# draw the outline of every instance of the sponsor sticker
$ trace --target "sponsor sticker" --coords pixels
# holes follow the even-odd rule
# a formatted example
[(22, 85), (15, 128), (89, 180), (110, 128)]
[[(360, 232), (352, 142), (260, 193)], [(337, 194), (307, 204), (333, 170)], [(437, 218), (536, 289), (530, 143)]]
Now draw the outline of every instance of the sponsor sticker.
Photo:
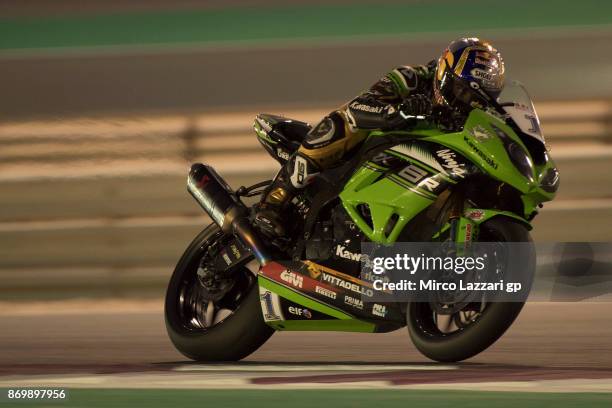
[(370, 297), (373, 295), (373, 290), (369, 288), (364, 287), (358, 284), (342, 279), (338, 277), (325, 272), (323, 272), (321, 276), (322, 281), (330, 284), (358, 294)]
[(309, 309), (292, 306), (289, 306), (288, 309), (289, 313), (290, 313), (296, 316), (302, 317), (307, 319), (311, 319), (312, 318), (312, 314)]
[(471, 223), (467, 223), (465, 227), (465, 242), (467, 243), (472, 241), (472, 225)]
[(264, 316), (264, 321), (275, 321), (282, 320), (282, 316), (280, 314), (278, 304), (278, 297), (271, 292), (260, 287), (260, 301), (262, 308)]
[(494, 169), (498, 169), (498, 164), (490, 157), (485, 153), (478, 148), (468, 137), (464, 135), (464, 141), (478, 156), (490, 166)]
[(346, 249), (346, 247), (338, 244), (336, 247), (336, 250), (335, 255), (342, 258), (353, 261), (358, 262), (362, 259), (362, 254), (358, 253), (354, 253)]
[(224, 252), (222, 256), (223, 260), (225, 261), (227, 265), (230, 265), (232, 262), (230, 258), (227, 253)]
[(398, 176), (412, 183), (416, 184), (420, 187), (423, 187), (433, 193), (440, 183), (432, 178), (430, 178), (430, 173), (413, 164), (410, 164), (398, 172)]
[(481, 142), (489, 139), (492, 137), (490, 133), (481, 125), (477, 125), (472, 128), (469, 131), (474, 138), (478, 141)]
[(316, 287), (315, 285), (315, 293), (316, 293), (334, 300), (337, 298), (337, 293), (329, 289), (321, 287), (317, 285)]
[(472, 209), (474, 210), (469, 210), (465, 212), (465, 217), (466, 217), (474, 221), (480, 221), (484, 219), (485, 213), (483, 210), (477, 209)]
[(290, 157), (289, 153), (280, 148), (277, 148), (277, 156), (282, 159), (287, 160), (289, 160)]
[(362, 300), (351, 296), (345, 295), (344, 298), (344, 303), (348, 305), (352, 306), (360, 310), (362, 310), (364, 305)]
[(296, 273), (285, 270), (280, 275), (281, 280), (282, 280), (290, 285), (298, 288), (302, 288), (303, 286), (303, 277)]
[(317, 279), (321, 274), (321, 270), (314, 264), (312, 262), (306, 261), (308, 272), (311, 278)]
[(383, 109), (383, 107), (379, 106), (372, 106), (357, 102), (354, 102), (350, 104), (350, 108), (357, 110), (372, 113), (381, 113)]
[(457, 161), (456, 159), (457, 157), (456, 153), (449, 149), (441, 149), (436, 152), (436, 155), (444, 161), (443, 167), (451, 172), (450, 174), (464, 179), (466, 172), (465, 164)]
[(477, 68), (473, 68), (475, 69), (472, 69), (471, 74), (476, 78), (482, 79), (486, 81), (490, 81), (493, 79), (491, 73)]
[(387, 309), (385, 305), (376, 304), (376, 302), (373, 306), (372, 310), (372, 314), (381, 317), (385, 317), (387, 314)]

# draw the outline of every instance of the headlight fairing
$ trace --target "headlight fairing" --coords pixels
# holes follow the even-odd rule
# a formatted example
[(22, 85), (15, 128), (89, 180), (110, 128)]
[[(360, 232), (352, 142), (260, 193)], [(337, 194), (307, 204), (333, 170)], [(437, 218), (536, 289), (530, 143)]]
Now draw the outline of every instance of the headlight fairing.
[(541, 175), (540, 182), (540, 187), (545, 191), (549, 193), (554, 193), (558, 190), (560, 178), (559, 180), (559, 172), (556, 167), (550, 167)]
[(534, 182), (534, 166), (528, 152), (520, 145), (506, 134), (503, 130), (492, 124), (493, 129), (502, 142), (507, 153), (510, 159), (519, 172), (530, 182)]

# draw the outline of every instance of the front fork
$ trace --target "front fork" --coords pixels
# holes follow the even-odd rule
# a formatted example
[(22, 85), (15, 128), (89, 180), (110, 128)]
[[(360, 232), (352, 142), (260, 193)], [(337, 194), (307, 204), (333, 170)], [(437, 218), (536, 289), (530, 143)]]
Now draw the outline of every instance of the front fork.
[(459, 250), (463, 251), (470, 247), (471, 243), (478, 240), (480, 225), (489, 220), (496, 217), (502, 217), (511, 219), (522, 224), (529, 230), (533, 229), (528, 220), (514, 213), (508, 211), (493, 209), (466, 207), (466, 202), (468, 203), (460, 193), (451, 198), (453, 201), (450, 207), (447, 224), (440, 230), (437, 236), (443, 232), (448, 231), (450, 241), (456, 243), (455, 247)]
[(458, 248), (468, 249), (473, 241), (477, 240), (478, 234), (478, 225), (470, 219), (463, 216), (461, 216), (451, 220), (451, 236), (456, 244)]
[(476, 240), (478, 235), (478, 224), (471, 219), (465, 216), (465, 201), (462, 195), (460, 194), (453, 197), (453, 202), (450, 209), (449, 215), (450, 235), (450, 239), (455, 242), (458, 251), (462, 251), (468, 249), (472, 241)]

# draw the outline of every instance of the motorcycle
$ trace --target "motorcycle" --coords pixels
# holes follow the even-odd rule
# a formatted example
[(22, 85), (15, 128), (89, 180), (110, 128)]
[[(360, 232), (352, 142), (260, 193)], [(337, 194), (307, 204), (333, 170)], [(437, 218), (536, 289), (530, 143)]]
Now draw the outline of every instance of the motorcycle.
[[(444, 304), (438, 302), (380, 303), (354, 301), (355, 294), (365, 292), (371, 284), (359, 278), (361, 242), (388, 244), (404, 241), (507, 242), (530, 242), (531, 223), (542, 203), (553, 199), (559, 186), (559, 172), (549, 154), (532, 101), (522, 85), (514, 81), (490, 108), (472, 110), (460, 131), (448, 133), (432, 126), (405, 131), (372, 131), (350, 161), (322, 173), (294, 199), (289, 240), (282, 246), (272, 245), (253, 227), (253, 212), (244, 200), (262, 194), (271, 180), (233, 191), (214, 169), (204, 164), (193, 164), (188, 177), (188, 190), (213, 220), (188, 246), (170, 279), (165, 302), (165, 318), (168, 334), (175, 347), (188, 358), (200, 361), (236, 361), (256, 351), (276, 330), (317, 331), (389, 332), (407, 326), (411, 340), (419, 351), (435, 361), (450, 362), (467, 359), (487, 349), (509, 328), (522, 309), (524, 302), (480, 302)], [(264, 148), (283, 165), (298, 147), (311, 126), (303, 122), (274, 115), (259, 114), (253, 128)], [(536, 253), (530, 252), (524, 261), (534, 266)]]

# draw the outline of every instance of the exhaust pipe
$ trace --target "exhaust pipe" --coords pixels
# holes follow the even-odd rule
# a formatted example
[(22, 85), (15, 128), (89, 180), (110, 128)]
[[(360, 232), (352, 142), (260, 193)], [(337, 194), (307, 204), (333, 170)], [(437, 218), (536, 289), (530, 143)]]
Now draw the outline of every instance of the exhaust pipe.
[(197, 163), (192, 165), (187, 182), (187, 189), (198, 203), (221, 229), (225, 233), (232, 233), (241, 239), (250, 249), (259, 262), (263, 266), (270, 262), (271, 258), (265, 246), (248, 220), (248, 209), (240, 202), (231, 188), (213, 168), (205, 164)]

